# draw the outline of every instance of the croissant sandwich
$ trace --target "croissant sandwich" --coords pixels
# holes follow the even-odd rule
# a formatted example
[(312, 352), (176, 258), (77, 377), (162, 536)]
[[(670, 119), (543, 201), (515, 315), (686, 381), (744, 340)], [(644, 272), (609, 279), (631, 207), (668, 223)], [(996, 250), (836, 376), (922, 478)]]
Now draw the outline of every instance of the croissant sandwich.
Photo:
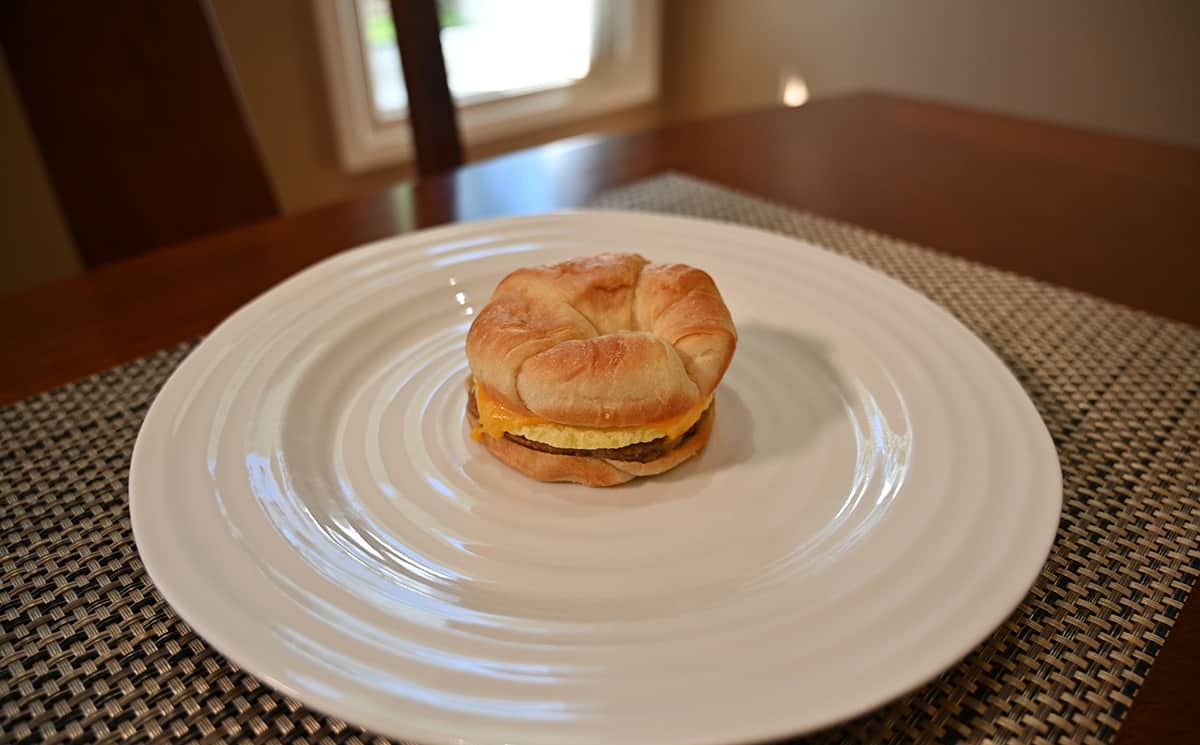
[(710, 439), (715, 419), (714, 392), (731, 361), (737, 340), (732, 318), (709, 274), (682, 264), (653, 264), (637, 254), (605, 254), (543, 266), (519, 269), (503, 279), (468, 331), (466, 350), (471, 371), (466, 408), (473, 436), (500, 460), (533, 479), (609, 486), (668, 471), (700, 451)]

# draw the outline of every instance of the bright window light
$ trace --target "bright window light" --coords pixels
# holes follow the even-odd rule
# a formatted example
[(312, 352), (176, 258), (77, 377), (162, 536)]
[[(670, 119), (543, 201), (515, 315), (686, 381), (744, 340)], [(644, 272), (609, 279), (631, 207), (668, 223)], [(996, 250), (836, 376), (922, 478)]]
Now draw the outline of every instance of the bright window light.
[[(595, 32), (595, 0), (438, 0), (442, 43), (451, 93), (460, 104), (569, 85), (585, 78), (590, 72)], [(364, 39), (374, 108), (379, 118), (392, 118), (406, 114), (407, 100), (388, 0), (357, 0), (360, 29)]]

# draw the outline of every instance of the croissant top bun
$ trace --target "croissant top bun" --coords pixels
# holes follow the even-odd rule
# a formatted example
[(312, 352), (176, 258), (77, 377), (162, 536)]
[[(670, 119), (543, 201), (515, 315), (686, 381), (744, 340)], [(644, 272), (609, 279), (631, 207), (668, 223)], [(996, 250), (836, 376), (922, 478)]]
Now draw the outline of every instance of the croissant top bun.
[(637, 254), (604, 254), (555, 264), (519, 269), (505, 277), (476, 317), (468, 333), (466, 351), (475, 384), (510, 411), (566, 425), (585, 427), (623, 427), (670, 419), (696, 409), (711, 396), (728, 368), (736, 346), (736, 332), (729, 312), (709, 274), (683, 264), (654, 264)]

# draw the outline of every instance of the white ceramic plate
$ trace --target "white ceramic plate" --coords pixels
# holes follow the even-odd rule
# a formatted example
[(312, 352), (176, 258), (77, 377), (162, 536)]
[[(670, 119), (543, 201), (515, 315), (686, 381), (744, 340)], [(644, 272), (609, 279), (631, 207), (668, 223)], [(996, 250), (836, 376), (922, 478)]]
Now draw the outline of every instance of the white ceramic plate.
[[(1062, 501), (1056, 450), (1032, 404), (1001, 362), (950, 315), (895, 281), (817, 247), (758, 231), (680, 218), (607, 212), (584, 212), (464, 224), (407, 235), (334, 257), (281, 284), (228, 319), (173, 373), (146, 418), (134, 452), (130, 489), (133, 530), (146, 568), (168, 603), (219, 651), (279, 690), (322, 711), (389, 735), (433, 743), (712, 743), (753, 740), (807, 731), (851, 717), (919, 685), (964, 656), (1013, 610), (1039, 572), (1054, 536)], [(656, 261), (684, 261), (712, 273), (740, 329), (738, 353), (719, 392), (715, 433), (705, 453), (664, 476), (606, 490), (532, 482), (499, 463), (469, 438), (464, 420), (465, 330), (499, 279), (516, 267), (605, 251), (635, 250)]]

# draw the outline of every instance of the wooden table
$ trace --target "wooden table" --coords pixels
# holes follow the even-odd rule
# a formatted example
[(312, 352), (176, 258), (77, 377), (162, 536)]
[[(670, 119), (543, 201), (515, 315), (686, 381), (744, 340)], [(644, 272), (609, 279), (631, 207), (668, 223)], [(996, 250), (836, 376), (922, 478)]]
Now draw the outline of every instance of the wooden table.
[[(0, 343), (7, 352), (0, 370), (0, 404), (9, 402), (205, 333), (234, 309), (282, 279), (330, 254), (408, 229), (480, 217), (538, 212), (581, 204), (599, 191), (667, 170), (676, 170), (912, 241), (1195, 324), (1200, 324), (1200, 152), (893, 97), (863, 94), (814, 102), (802, 108), (757, 111), (616, 137), (582, 137), (516, 153), (357, 200), (280, 218), (180, 245), (0, 300)], [(1200, 671), (1200, 601), (1188, 602), (1120, 732), (1120, 743), (1180, 742), (1200, 731), (1200, 710), (1195, 700)]]

